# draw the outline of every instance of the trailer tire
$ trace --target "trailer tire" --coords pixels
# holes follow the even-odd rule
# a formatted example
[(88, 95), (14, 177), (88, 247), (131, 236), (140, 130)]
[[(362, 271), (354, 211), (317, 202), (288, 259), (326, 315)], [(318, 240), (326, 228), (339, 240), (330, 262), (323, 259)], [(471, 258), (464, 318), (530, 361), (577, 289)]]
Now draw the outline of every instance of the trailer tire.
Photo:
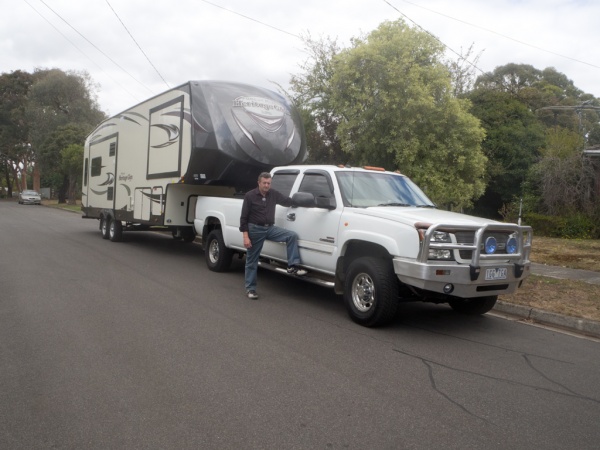
[(495, 306), (498, 296), (484, 296), (486, 297), (481, 297), (465, 299), (462, 298), (449, 301), (449, 304), (454, 311), (464, 314), (471, 315), (482, 315), (490, 311)]
[(99, 226), (101, 234), (103, 239), (108, 239), (109, 237), (109, 229), (110, 217), (101, 214), (100, 218), (100, 222)]
[(122, 239), (122, 235), (123, 231), (122, 222), (113, 218), (111, 218), (109, 226), (109, 239), (113, 242), (120, 242)]
[(371, 257), (362, 257), (350, 262), (344, 285), (344, 299), (346, 307), (351, 319), (356, 323), (369, 327), (381, 326), (393, 320), (397, 311), (399, 299), (399, 284), (390, 262), (384, 259)]
[(225, 246), (225, 245), (221, 230), (215, 229), (208, 234), (205, 246), (205, 258), (209, 270), (216, 272), (222, 272), (227, 270), (230, 268), (233, 256), (233, 251)]

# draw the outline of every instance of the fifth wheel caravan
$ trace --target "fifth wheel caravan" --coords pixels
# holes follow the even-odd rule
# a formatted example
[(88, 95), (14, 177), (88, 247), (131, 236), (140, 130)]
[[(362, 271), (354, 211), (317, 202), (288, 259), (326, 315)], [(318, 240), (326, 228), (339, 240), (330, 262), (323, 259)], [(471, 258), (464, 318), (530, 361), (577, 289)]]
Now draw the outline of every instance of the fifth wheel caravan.
[(102, 237), (119, 242), (124, 230), (166, 229), (172, 231), (174, 238), (194, 240), (193, 224), (197, 195), (229, 195), (255, 187), (258, 174), (275, 166), (302, 163), (306, 157), (306, 144), (300, 115), (283, 96), (264, 88), (236, 83), (217, 81), (190, 81), (141, 103), (102, 122), (85, 140), (82, 192), (82, 217), (99, 219)]

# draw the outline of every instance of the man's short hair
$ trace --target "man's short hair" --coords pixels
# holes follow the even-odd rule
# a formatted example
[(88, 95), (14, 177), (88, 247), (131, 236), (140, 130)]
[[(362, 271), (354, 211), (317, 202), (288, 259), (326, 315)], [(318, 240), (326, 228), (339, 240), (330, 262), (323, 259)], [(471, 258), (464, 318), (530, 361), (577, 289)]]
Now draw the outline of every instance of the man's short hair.
[(259, 175), (258, 179), (259, 183), (261, 179), (266, 178), (264, 179), (268, 179), (272, 178), (270, 172), (263, 172)]

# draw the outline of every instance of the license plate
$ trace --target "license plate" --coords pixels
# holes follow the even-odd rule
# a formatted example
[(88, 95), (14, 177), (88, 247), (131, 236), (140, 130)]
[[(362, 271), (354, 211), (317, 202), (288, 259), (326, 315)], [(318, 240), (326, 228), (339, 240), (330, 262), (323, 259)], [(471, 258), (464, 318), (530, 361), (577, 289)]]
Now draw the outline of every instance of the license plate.
[(498, 280), (505, 280), (507, 277), (507, 268), (495, 268), (491, 269), (486, 269), (485, 274), (485, 280), (491, 280), (489, 281)]

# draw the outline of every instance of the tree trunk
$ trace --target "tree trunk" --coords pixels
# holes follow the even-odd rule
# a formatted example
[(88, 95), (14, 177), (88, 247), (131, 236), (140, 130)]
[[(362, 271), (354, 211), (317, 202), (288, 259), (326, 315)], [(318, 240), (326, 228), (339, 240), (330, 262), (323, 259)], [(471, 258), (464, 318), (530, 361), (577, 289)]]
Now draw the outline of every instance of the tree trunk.
[(64, 175), (62, 184), (58, 192), (58, 202), (61, 203), (66, 203), (66, 199), (68, 187), (68, 177)]
[(39, 168), (37, 162), (34, 166), (33, 171), (33, 190), (37, 191), (37, 192), (41, 193), (41, 176)]
[(21, 171), (20, 188), (21, 191), (27, 190), (27, 166), (25, 162), (23, 160), (23, 167)]

